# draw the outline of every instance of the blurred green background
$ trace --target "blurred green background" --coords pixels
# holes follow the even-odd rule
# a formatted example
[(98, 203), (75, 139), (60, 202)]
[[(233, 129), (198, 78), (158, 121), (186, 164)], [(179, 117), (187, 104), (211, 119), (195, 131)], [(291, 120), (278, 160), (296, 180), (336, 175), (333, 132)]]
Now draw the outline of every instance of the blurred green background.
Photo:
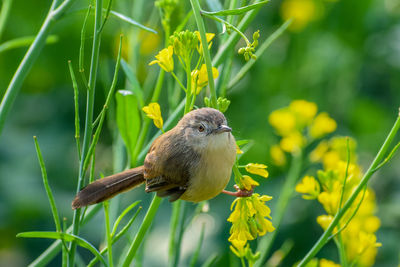
[[(382, 143), (397, 115), (400, 102), (400, 2), (396, 0), (302, 0), (282, 1), (274, 0), (262, 8), (247, 32), (248, 37), (259, 28), (262, 41), (290, 16), (298, 18), (290, 29), (271, 45), (242, 81), (227, 93), (232, 103), (226, 115), (237, 139), (253, 139), (256, 144), (244, 157), (242, 162), (257, 162), (269, 165), (270, 177), (260, 188), (263, 193), (277, 197), (286, 172), (270, 165), (269, 148), (277, 139), (268, 123), (268, 115), (273, 110), (287, 105), (292, 99), (303, 99), (317, 103), (319, 110), (328, 112), (338, 123), (337, 134), (353, 136), (357, 141), (360, 163), (365, 170)], [(21, 231), (54, 230), (51, 213), (43, 185), (32, 137), (37, 135), (43, 154), (51, 186), (62, 217), (70, 222), (72, 217), (70, 204), (75, 192), (78, 163), (74, 135), (74, 117), (73, 94), (67, 63), (71, 59), (77, 71), (80, 32), (87, 4), (78, 1), (70, 13), (52, 29), (59, 41), (45, 47), (30, 72), (7, 120), (0, 141), (0, 266), (24, 266), (37, 257), (51, 242), (47, 240), (16, 239), (15, 235)], [(398, 266), (400, 253), (400, 158), (396, 157), (372, 179), (372, 186), (376, 192), (378, 212), (382, 225), (377, 234), (378, 239), (383, 245), (378, 251), (376, 266)], [(182, 267), (187, 263), (198, 239), (201, 220), (207, 223), (205, 244), (200, 256), (201, 262), (216, 251), (219, 255), (217, 266), (226, 266), (231, 260), (227, 241), (230, 225), (226, 222), (232, 197), (219, 196), (210, 202), (210, 212), (203, 215), (185, 234), (182, 253)], [(324, 211), (317, 203), (305, 201), (296, 195), (290, 206), (273, 248), (278, 249), (286, 239), (293, 239), (294, 247), (282, 266), (290, 266), (308, 251), (322, 232), (314, 219)], [(51, 3), (43, 0), (29, 1), (15, 0), (0, 43), (22, 36), (36, 35)], [(110, 81), (115, 59), (115, 50), (119, 34), (130, 27), (112, 18), (106, 25), (101, 46), (99, 78), (96, 100), (96, 112), (100, 110)], [(154, 225), (144, 247), (144, 266), (162, 266), (166, 259), (171, 206), (166, 200), (159, 211)], [(23, 47), (0, 53), (0, 96), (4, 92), (27, 48)], [(147, 65), (159, 49), (160, 37), (149, 37), (139, 30), (140, 60), (137, 69), (138, 79), (142, 82), (150, 69)], [(97, 146), (96, 175), (112, 173), (113, 166), (111, 130), (105, 129)], [(114, 8), (144, 24), (158, 13), (153, 12), (153, 1), (145, 1), (144, 12), (130, 11), (128, 1), (115, 1)], [(81, 235), (95, 244), (103, 240), (103, 214), (99, 213), (91, 225), (82, 229)], [(120, 199), (123, 207), (137, 199), (143, 199), (144, 209), (148, 206), (150, 197), (141, 188), (124, 194)], [(337, 252), (333, 245), (329, 245), (318, 254), (338, 262)], [(242, 57), (236, 55), (234, 67), (235, 72), (245, 63)], [(90, 55), (91, 29), (90, 24), (87, 33), (87, 55)], [(80, 108), (84, 111), (85, 93), (81, 85)], [(160, 31), (159, 21), (148, 25)], [(60, 261), (57, 257), (50, 265), (57, 266)], [(117, 89), (124, 89), (122, 77)], [(273, 217), (275, 200), (270, 203)], [(181, 8), (188, 11), (187, 3)], [(89, 256), (82, 252), (84, 260)], [(208, 24), (213, 29), (215, 24)]]

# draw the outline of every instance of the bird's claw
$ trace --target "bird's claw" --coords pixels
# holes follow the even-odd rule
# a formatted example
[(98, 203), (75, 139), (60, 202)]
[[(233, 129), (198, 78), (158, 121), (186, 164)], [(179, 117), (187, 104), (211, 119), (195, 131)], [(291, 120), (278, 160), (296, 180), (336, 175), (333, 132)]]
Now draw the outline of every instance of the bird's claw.
[(240, 188), (238, 185), (234, 185), (234, 187), (236, 190), (236, 192), (235, 192), (224, 190), (221, 192), (235, 197), (248, 197), (252, 196), (253, 192), (253, 186), (251, 190), (241, 189)]

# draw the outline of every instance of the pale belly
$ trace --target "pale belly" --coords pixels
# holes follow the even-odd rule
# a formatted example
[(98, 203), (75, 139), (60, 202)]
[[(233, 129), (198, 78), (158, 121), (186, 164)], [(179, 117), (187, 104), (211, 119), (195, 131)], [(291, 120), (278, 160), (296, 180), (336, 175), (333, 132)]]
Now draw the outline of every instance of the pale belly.
[(215, 146), (205, 154), (209, 156), (202, 158), (195, 176), (191, 178), (187, 189), (180, 199), (193, 202), (198, 202), (210, 199), (218, 195), (227, 185), (230, 179), (233, 164), (234, 164), (236, 156), (236, 147), (234, 139), (231, 134), (225, 141), (223, 146), (215, 148)]

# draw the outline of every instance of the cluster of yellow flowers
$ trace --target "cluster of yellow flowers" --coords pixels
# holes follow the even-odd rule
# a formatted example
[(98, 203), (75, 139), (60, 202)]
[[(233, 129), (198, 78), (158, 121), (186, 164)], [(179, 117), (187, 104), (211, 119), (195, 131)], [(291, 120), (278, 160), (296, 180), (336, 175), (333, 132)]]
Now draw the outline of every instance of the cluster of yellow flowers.
[[(317, 179), (312, 176), (305, 176), (302, 180), (296, 187), (296, 191), (303, 194), (303, 198), (308, 199), (317, 199), (322, 205), (327, 214), (317, 217), (318, 224), (324, 229), (328, 227), (335, 215), (351, 194), (359, 182), (362, 177), (361, 167), (357, 165), (357, 159), (355, 155), (355, 150), (356, 144), (354, 140), (343, 137), (335, 137), (327, 141), (322, 141), (310, 155), (310, 161), (315, 162), (322, 163), (323, 169), (317, 172)], [(346, 227), (340, 233), (348, 262), (360, 266), (371, 266), (374, 262), (378, 248), (382, 244), (378, 243), (375, 233), (380, 226), (380, 220), (374, 214), (376, 207), (374, 191), (370, 188), (366, 188), (364, 193), (359, 195), (353, 205), (344, 216), (334, 231), (336, 234), (342, 227)], [(346, 182), (344, 182), (347, 174)]]
[[(233, 253), (240, 258), (245, 257), (250, 262), (254, 261), (257, 257), (257, 254), (253, 254), (247, 241), (252, 240), (267, 233), (276, 230), (269, 219), (271, 219), (270, 214), (271, 212), (269, 208), (265, 203), (273, 198), (271, 196), (255, 194), (251, 194), (251, 196), (245, 197), (239, 197), (234, 200), (231, 206), (231, 210), (233, 211), (227, 220), (232, 223), (229, 240), (232, 244), (230, 247)], [(260, 184), (248, 176), (235, 172), (235, 177), (239, 187), (242, 190), (250, 191)], [(244, 166), (238, 166), (246, 169), (247, 172), (267, 178), (269, 174), (266, 168), (268, 167), (264, 164), (250, 163)]]
[[(200, 64), (202, 57), (202, 46), (200, 42), (200, 36), (199, 32), (182, 31), (178, 33), (176, 31), (170, 38), (171, 45), (163, 49), (155, 56), (156, 60), (151, 61), (149, 65), (157, 64), (165, 71), (171, 73), (185, 91), (187, 90), (178, 79), (174, 72), (174, 60), (173, 55), (175, 54), (185, 70), (191, 72), (191, 94), (196, 94), (197, 96), (208, 83), (208, 77), (205, 63), (200, 66)], [(197, 65), (192, 71), (191, 67), (191, 62), (193, 53), (196, 49), (200, 58)], [(212, 44), (212, 40), (216, 34), (207, 32), (206, 37), (210, 49)], [(219, 75), (218, 70), (214, 67), (212, 67), (213, 78), (216, 79)]]
[(279, 144), (272, 146), (270, 151), (272, 159), (276, 165), (280, 166), (284, 165), (286, 161), (285, 152), (293, 153), (306, 146), (306, 145), (314, 140), (319, 139), (336, 130), (337, 124), (327, 113), (323, 112), (317, 114), (317, 107), (315, 103), (310, 102), (303, 100), (294, 100), (286, 107), (273, 111), (269, 117), (269, 122), (275, 130), (278, 135), (282, 137)]

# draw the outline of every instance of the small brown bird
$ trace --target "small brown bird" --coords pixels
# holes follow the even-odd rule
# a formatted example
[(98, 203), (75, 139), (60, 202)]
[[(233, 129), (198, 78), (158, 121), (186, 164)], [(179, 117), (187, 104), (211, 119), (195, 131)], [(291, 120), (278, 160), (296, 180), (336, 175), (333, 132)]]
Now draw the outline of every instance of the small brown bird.
[(174, 128), (158, 137), (153, 143), (150, 148), (143, 165), (132, 169), (97, 180), (84, 188), (78, 193), (72, 203), (73, 209), (101, 202), (123, 192), (133, 188), (146, 182), (145, 192), (157, 192), (158, 197), (169, 197), (170, 202), (180, 199), (193, 202), (198, 202), (212, 198), (221, 193), (229, 181), (236, 154), (236, 144), (225, 117), (220, 111), (210, 108), (201, 108), (187, 113)]

